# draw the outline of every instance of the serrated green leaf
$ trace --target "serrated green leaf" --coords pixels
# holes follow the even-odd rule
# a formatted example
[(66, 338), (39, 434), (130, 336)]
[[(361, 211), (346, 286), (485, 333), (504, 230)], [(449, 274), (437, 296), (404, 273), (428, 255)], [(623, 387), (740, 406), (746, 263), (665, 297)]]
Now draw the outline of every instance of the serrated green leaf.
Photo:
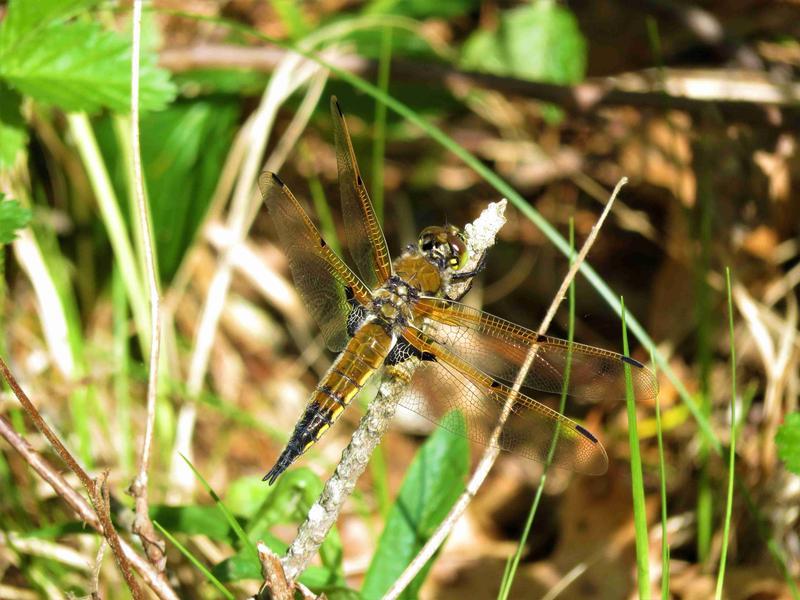
[[(410, 561), (429, 538), (463, 490), (469, 466), (469, 451), (466, 437), (454, 434), (450, 431), (464, 431), (463, 416), (455, 410), (444, 417), (448, 430), (439, 427), (418, 452), (405, 478), (397, 500), (392, 507), (362, 587), (362, 596), (368, 600), (380, 598), (400, 575)], [(417, 598), (419, 590), (433, 561), (430, 561), (405, 591), (401, 598)]]
[(786, 415), (784, 422), (779, 428), (775, 439), (778, 451), (778, 456), (784, 463), (787, 469), (796, 474), (800, 475), (800, 412), (795, 412)]
[(27, 142), (27, 132), (20, 111), (21, 97), (7, 86), (0, 80), (0, 169), (8, 168), (13, 165), (17, 155)]
[(98, 4), (101, 0), (11, 0), (8, 4), (8, 11), (0, 26), (0, 56), (4, 56), (13, 46), (24, 41), (26, 37), (33, 37), (43, 28), (76, 15)]
[(31, 219), (32, 215), (30, 210), (21, 206), (17, 200), (6, 200), (4, 196), (0, 193), (0, 244), (6, 244), (10, 243), (15, 239), (17, 230), (26, 227)]
[(498, 75), (508, 75), (527, 79), (559, 83), (576, 83), (584, 77), (586, 65), (586, 42), (578, 27), (575, 17), (568, 9), (549, 0), (544, 0), (531, 5), (509, 10), (501, 14), (498, 29), (492, 32), (484, 31), (476, 32), (466, 41), (462, 50), (462, 64), (466, 68), (489, 72)]
[[(89, 22), (53, 23), (37, 30), (37, 34), (20, 38), (4, 53), (0, 66), (0, 76), (19, 91), (45, 103), (53, 104), (65, 110), (93, 112), (105, 107), (121, 113), (130, 109), (130, 89), (131, 47), (130, 40), (117, 33), (103, 30), (98, 24)], [(143, 52), (141, 58), (140, 89), (140, 106), (142, 111), (161, 109), (175, 97), (175, 90), (167, 72), (156, 67), (154, 53)]]

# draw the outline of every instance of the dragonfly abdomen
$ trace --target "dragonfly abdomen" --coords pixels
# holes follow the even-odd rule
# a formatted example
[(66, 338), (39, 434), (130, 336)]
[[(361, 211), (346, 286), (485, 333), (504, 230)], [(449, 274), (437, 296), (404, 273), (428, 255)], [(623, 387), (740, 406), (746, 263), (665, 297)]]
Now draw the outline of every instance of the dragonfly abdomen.
[(382, 364), (394, 344), (392, 336), (382, 324), (375, 322), (368, 322), (360, 327), (333, 363), (312, 394), (303, 415), (296, 425), (288, 443), (273, 467), (264, 478), (271, 485), (297, 458), (308, 450), (331, 427), (369, 378)]

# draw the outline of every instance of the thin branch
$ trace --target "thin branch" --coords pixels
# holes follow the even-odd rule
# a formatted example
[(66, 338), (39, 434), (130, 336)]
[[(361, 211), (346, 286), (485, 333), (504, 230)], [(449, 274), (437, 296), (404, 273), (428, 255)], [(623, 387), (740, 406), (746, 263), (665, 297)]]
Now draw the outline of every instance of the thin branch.
[(266, 592), (271, 600), (291, 600), (294, 596), (292, 589), (292, 585), (287, 579), (279, 557), (264, 543), (260, 541), (257, 544), (258, 557), (262, 567), (262, 576), (264, 579), (264, 584), (261, 595)]
[(145, 430), (137, 474), (130, 487), (130, 492), (135, 500), (135, 517), (132, 529), (142, 540), (148, 559), (162, 572), (166, 566), (165, 542), (158, 537), (149, 515), (148, 490), (148, 474), (155, 420), (161, 333), (160, 301), (149, 211), (145, 197), (141, 160), (139, 121), (139, 80), (142, 9), (143, 0), (133, 0), (133, 31), (131, 69), (131, 136), (135, 199), (140, 230), (142, 240), (150, 306), (150, 325), (151, 329)]
[[(90, 524), (101, 532), (111, 547), (118, 565), (135, 599), (144, 598), (140, 589), (132, 574), (130, 563), (122, 549), (122, 542), (111, 520), (105, 490), (99, 491), (96, 483), (78, 463), (56, 434), (44, 420), (36, 407), (21, 388), (4, 361), (0, 358), (0, 371), (16, 397), (41, 434), (48, 440), (55, 451), (77, 476), (87, 491), (94, 507)], [(3, 417), (2, 435), (33, 466), (27, 455), (33, 452), (24, 440), (11, 429), (15, 436), (10, 436), (5, 430), (8, 423)], [(27, 454), (20, 447), (20, 443), (25, 445)], [(101, 489), (106, 486), (104, 480)], [(54, 487), (57, 493), (60, 490)]]
[[(370, 402), (366, 413), (361, 420), (332, 477), (328, 480), (322, 493), (311, 509), (282, 561), (284, 571), (289, 579), (296, 579), (318, 552), (319, 547), (336, 521), (344, 503), (352, 491), (358, 478), (366, 468), (373, 450), (379, 443), (395, 412), (398, 399), (408, 380), (404, 378), (388, 378), (380, 384), (377, 397)], [(505, 222), (504, 213), (507, 201), (503, 200), (489, 205), (474, 222), (464, 227), (471, 259), (465, 267), (465, 271), (475, 268), (484, 252), (493, 245), (496, 234)], [(411, 359), (400, 364), (409, 378), (417, 364)], [(448, 293), (457, 294), (470, 284), (466, 281), (447, 289)]]
[[(442, 522), (417, 555), (384, 596), (384, 600), (392, 600), (398, 597), (416, 576), (439, 548), (462, 515), (489, 473), (500, 452), (496, 443), (513, 404), (515, 395), (519, 390), (526, 375), (536, 356), (535, 346), (528, 354), (524, 363), (514, 382), (512, 389), (514, 393), (509, 398), (491, 436), (494, 445), (487, 447), (466, 488)], [(618, 183), (598, 220), (595, 224), (563, 281), (538, 329), (538, 333), (545, 333), (556, 313), (559, 306), (566, 296), (568, 288), (593, 244), (622, 186), (627, 182), (627, 178), (622, 178)]]
[[(443, 63), (420, 64), (416, 62), (393, 60), (391, 66), (393, 80), (404, 80), (458, 88), (486, 88), (510, 95), (550, 102), (571, 113), (580, 114), (592, 113), (605, 106), (635, 106), (701, 113), (712, 103), (725, 120), (772, 126), (792, 126), (800, 123), (800, 112), (797, 108), (800, 90), (797, 83), (774, 82), (760, 72), (752, 71), (670, 69), (623, 74), (619, 76), (590, 78), (577, 85), (561, 85), (465, 71)], [(162, 50), (159, 64), (175, 72), (217, 66), (247, 68), (271, 72), (288, 51), (279, 48), (202, 44), (195, 46)], [(353, 55), (343, 56), (332, 62), (335, 66), (371, 80), (377, 75), (379, 65), (377, 61)]]
[[(56, 494), (64, 500), (82, 521), (100, 533), (105, 533), (99, 518), (92, 506), (77, 492), (70, 486), (56, 468), (55, 468), (32, 448), (28, 442), (17, 433), (9, 421), (0, 415), (0, 437), (4, 438), (42, 479), (49, 484)], [(160, 573), (124, 540), (120, 539), (119, 544), (124, 557), (160, 600), (178, 600), (177, 596)], [(7, 373), (6, 365), (0, 361), (1, 368)]]

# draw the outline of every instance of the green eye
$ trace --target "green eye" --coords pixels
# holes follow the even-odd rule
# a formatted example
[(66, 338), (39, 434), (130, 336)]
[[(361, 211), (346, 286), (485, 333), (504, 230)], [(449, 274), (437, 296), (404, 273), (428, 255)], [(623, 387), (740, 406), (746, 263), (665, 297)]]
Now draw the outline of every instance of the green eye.
[(460, 236), (453, 235), (448, 237), (452, 256), (449, 261), (450, 268), (455, 271), (462, 269), (467, 263), (469, 256), (466, 244)]

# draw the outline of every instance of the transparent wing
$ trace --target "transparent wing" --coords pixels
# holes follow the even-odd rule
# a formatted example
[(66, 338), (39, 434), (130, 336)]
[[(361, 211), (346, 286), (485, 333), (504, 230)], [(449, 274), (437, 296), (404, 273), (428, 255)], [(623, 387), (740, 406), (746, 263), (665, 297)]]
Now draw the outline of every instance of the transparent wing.
[[(568, 394), (595, 401), (605, 398), (623, 398), (625, 394), (625, 364), (630, 366), (635, 397), (639, 400), (654, 398), (658, 392), (657, 382), (652, 372), (630, 357), (591, 346), (574, 343), (540, 334), (484, 312), (453, 301), (425, 297), (414, 304), (415, 313), (426, 320), (425, 333), (460, 359), (499, 380), (513, 384), (530, 354), (535, 350), (535, 354), (521, 386), (541, 391), (560, 394), (567, 380), (566, 390)], [(569, 356), (570, 367), (569, 380), (564, 377)]]
[(308, 309), (318, 323), (328, 348), (334, 351), (341, 351), (347, 343), (347, 320), (351, 307), (347, 299), (352, 298), (365, 305), (370, 299), (370, 292), (358, 278), (336, 254), (330, 249), (309, 217), (285, 184), (274, 173), (266, 172), (259, 177), (259, 186), (262, 192), (264, 202), (275, 225), (280, 243), (287, 257), (296, 287)]
[[(523, 394), (517, 393), (466, 363), (433, 340), (413, 329), (406, 329), (402, 335), (419, 350), (436, 356), (435, 361), (422, 361), (413, 374), (399, 401), (401, 405), (446, 428), (481, 444), (494, 446), (540, 462), (549, 462), (554, 466), (588, 474), (603, 474), (607, 468), (607, 456), (600, 442), (588, 431), (568, 418)], [(509, 416), (498, 438), (492, 438), (492, 431), (504, 411)], [(466, 425), (465, 431), (459, 419), (450, 417), (454, 408), (460, 411)]]
[(331, 97), (331, 110), (333, 118), (340, 192), (347, 246), (363, 282), (371, 289), (375, 289), (385, 282), (392, 274), (391, 260), (384, 236), (375, 214), (359, 170), (346, 123), (336, 97)]

